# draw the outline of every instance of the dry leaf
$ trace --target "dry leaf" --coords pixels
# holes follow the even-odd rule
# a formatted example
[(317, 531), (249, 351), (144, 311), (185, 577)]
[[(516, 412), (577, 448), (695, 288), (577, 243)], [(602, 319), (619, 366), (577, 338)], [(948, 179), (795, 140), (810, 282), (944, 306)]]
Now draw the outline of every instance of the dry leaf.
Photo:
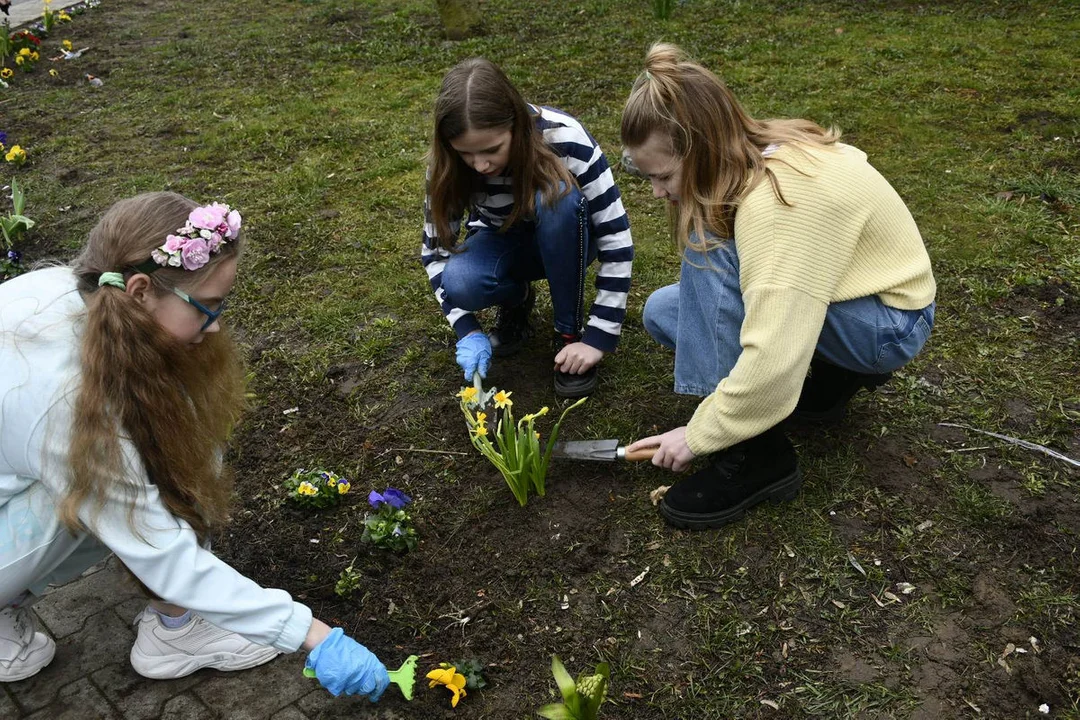
[(658, 487), (649, 493), (650, 500), (653, 506), (658, 506), (661, 501), (671, 486), (669, 485), (663, 485)]

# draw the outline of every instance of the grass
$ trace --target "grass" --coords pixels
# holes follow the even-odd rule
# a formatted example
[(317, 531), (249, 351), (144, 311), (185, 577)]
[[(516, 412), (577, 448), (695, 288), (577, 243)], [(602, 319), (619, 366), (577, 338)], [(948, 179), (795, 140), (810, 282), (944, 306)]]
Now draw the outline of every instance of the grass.
[[(616, 160), (619, 111), (650, 41), (676, 41), (724, 77), (754, 116), (803, 116), (841, 127), (906, 198), (927, 242), (939, 284), (938, 323), (927, 351), (871, 399), (857, 398), (851, 419), (836, 429), (796, 434), (807, 486), (796, 502), (755, 510), (746, 520), (716, 533), (686, 534), (664, 529), (645, 493), (670, 478), (644, 466), (601, 477), (606, 510), (588, 526), (546, 530), (530, 550), (487, 548), (512, 570), (556, 547), (566, 567), (527, 578), (518, 598), (495, 577), (477, 576), (493, 596), (491, 613), (525, 637), (528, 659), (461, 708), (481, 716), (517, 717), (546, 701), (546, 652), (613, 663), (611, 717), (907, 717), (916, 707), (960, 717), (973, 699), (987, 717), (1019, 717), (1044, 700), (1077, 718), (1077, 476), (1060, 462), (935, 425), (947, 421), (1013, 435), (1078, 456), (1080, 241), (1080, 86), (1074, 48), (1080, 13), (1071, 3), (745, 2), (678, 3), (667, 20), (653, 19), (648, 2), (583, 1), (564, 12), (544, 12), (542, 3), (487, 0), (484, 35), (455, 44), (440, 39), (434, 4), (423, 0), (215, 2), (107, 3), (62, 31), (78, 45), (93, 44), (83, 64), (63, 63), (55, 82), (40, 69), (0, 95), (4, 131), (32, 154), (17, 176), (28, 192), (27, 214), (40, 223), (27, 250), (70, 255), (109, 202), (134, 192), (170, 188), (200, 199), (221, 198), (244, 211), (248, 247), (230, 315), (251, 357), (253, 408), (236, 444), (243, 488), (317, 458), (380, 486), (403, 483), (435, 509), (454, 498), (437, 530), (449, 553), (483, 552), (473, 530), (508, 512), (502, 487), (477, 484), (487, 471), (475, 456), (411, 455), (401, 448), (470, 450), (443, 415), (458, 384), (450, 331), (434, 304), (417, 258), (423, 173), (434, 96), (442, 73), (463, 57), (480, 53), (500, 63), (530, 100), (560, 106), (580, 118)], [(678, 274), (664, 215), (644, 182), (618, 173), (638, 251), (626, 333), (618, 353), (605, 361), (602, 391), (574, 415), (566, 436), (631, 438), (684, 423), (695, 403), (671, 395), (671, 357), (643, 333), (639, 313), (649, 293)], [(434, 597), (389, 619), (396, 632), (444, 643), (476, 630), (454, 627)], [(1045, 653), (1015, 658), (1017, 669), (1039, 675), (1035, 706), (994, 662), (1007, 637), (1038, 635)], [(971, 621), (948, 641), (953, 680), (928, 685), (918, 638), (935, 637), (958, 615)], [(575, 588), (568, 624), (597, 630), (568, 637), (541, 608)], [(337, 567), (298, 576), (328, 593), (354, 553), (347, 546)], [(537, 406), (551, 401), (546, 387), (517, 387), (509, 363), (497, 379)], [(318, 398), (336, 398), (334, 424), (307, 425)], [(992, 622), (995, 599), (975, 587), (990, 577), (1013, 608)], [(379, 592), (354, 596), (357, 618), (386, 611)], [(256, 514), (275, 512), (272, 488), (243, 501)], [(867, 677), (853, 675), (839, 658), (841, 649), (874, 667)], [(900, 602), (882, 600), (902, 580), (919, 588)], [(98, 91), (78, 81), (84, 71), (105, 79)], [(626, 583), (647, 565), (649, 580), (631, 591)], [(537, 507), (557, 507), (558, 484)], [(604, 559), (595, 565), (579, 559), (587, 550)]]

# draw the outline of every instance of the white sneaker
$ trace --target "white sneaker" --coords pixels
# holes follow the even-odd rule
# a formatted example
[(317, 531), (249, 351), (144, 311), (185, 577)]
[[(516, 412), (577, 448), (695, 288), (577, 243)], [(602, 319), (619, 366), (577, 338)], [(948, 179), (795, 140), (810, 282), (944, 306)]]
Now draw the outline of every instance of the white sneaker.
[(43, 633), (35, 631), (33, 615), (28, 607), (15, 608), (11, 605), (0, 609), (0, 682), (12, 682), (25, 679), (34, 675), (51, 662), (55, 654), (55, 642), (48, 636)]
[(203, 668), (231, 671), (252, 668), (272, 660), (281, 652), (273, 647), (256, 644), (235, 633), (220, 628), (193, 613), (190, 621), (181, 627), (170, 630), (162, 624), (157, 614), (148, 607), (134, 620), (138, 627), (138, 634), (130, 655), (130, 661), (136, 672), (145, 677), (155, 679), (171, 679), (183, 677)]

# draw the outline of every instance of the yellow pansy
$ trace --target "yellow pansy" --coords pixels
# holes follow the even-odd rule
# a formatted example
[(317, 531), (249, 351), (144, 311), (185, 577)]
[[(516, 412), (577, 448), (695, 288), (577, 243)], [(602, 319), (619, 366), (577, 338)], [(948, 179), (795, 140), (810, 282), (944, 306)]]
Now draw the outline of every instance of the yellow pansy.
[(24, 47), (18, 52), (18, 56), (25, 57), (29, 57), (31, 52), (29, 48)]
[(38, 52), (34, 51), (30, 53), (30, 60), (35, 62), (39, 60), (40, 56)]
[(5, 156), (5, 160), (10, 163), (21, 164), (26, 158), (26, 152), (18, 145), (13, 145), (8, 151)]
[(25, 57), (21, 55), (17, 55), (15, 59), (16, 64), (21, 66), (24, 62), (25, 61)]
[(433, 670), (425, 676), (430, 680), (429, 684), (429, 688), (433, 688), (437, 685), (442, 685), (452, 692), (451, 704), (455, 709), (461, 697), (465, 697), (467, 694), (465, 690), (466, 678), (460, 673), (456, 673), (456, 667), (452, 666), (446, 667)]
[(73, 47), (72, 42), (68, 39), (64, 39), (61, 44), (64, 50), (71, 51)]
[(5, 67), (0, 70), (0, 78), (6, 79), (10, 79), (14, 73), (10, 68)]
[(67, 22), (71, 22), (71, 16), (65, 11), (61, 10), (57, 15), (58, 20)]
[(343, 480), (337, 484), (337, 487), (339, 494), (345, 494), (349, 492), (351, 485), (348, 481)]
[(59, 72), (55, 69), (51, 69), (50, 68), (49, 73), (50, 76), (55, 78), (59, 77)]
[(512, 392), (504, 391), (500, 390), (495, 394), (494, 399), (497, 408), (507, 408), (512, 406), (513, 402), (509, 399)]
[(317, 488), (308, 481), (302, 481), (297, 489), (298, 494), (302, 495), (311, 496), (316, 495), (318, 492)]

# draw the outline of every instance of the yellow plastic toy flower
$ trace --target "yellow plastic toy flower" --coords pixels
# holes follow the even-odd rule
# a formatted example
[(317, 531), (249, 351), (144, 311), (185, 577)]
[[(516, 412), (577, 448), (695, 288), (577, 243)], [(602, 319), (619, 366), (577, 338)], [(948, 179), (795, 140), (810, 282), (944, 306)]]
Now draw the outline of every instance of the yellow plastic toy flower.
[(462, 389), (457, 395), (459, 397), (467, 404), (475, 403), (477, 398), (478, 392), (475, 386), (470, 386)]
[(0, 78), (6, 79), (10, 79), (15, 73), (9, 68), (5, 67), (0, 70)]
[(494, 400), (497, 408), (507, 408), (512, 406), (513, 402), (509, 399), (512, 392), (499, 390), (494, 397)]
[(71, 51), (73, 47), (72, 42), (68, 39), (64, 39), (61, 44), (64, 50)]
[(426, 678), (430, 680), (429, 684), (429, 688), (433, 688), (437, 685), (442, 685), (452, 692), (451, 706), (455, 708), (461, 698), (467, 695), (465, 690), (466, 680), (464, 675), (456, 672), (456, 667), (452, 666), (433, 670), (426, 675)]

